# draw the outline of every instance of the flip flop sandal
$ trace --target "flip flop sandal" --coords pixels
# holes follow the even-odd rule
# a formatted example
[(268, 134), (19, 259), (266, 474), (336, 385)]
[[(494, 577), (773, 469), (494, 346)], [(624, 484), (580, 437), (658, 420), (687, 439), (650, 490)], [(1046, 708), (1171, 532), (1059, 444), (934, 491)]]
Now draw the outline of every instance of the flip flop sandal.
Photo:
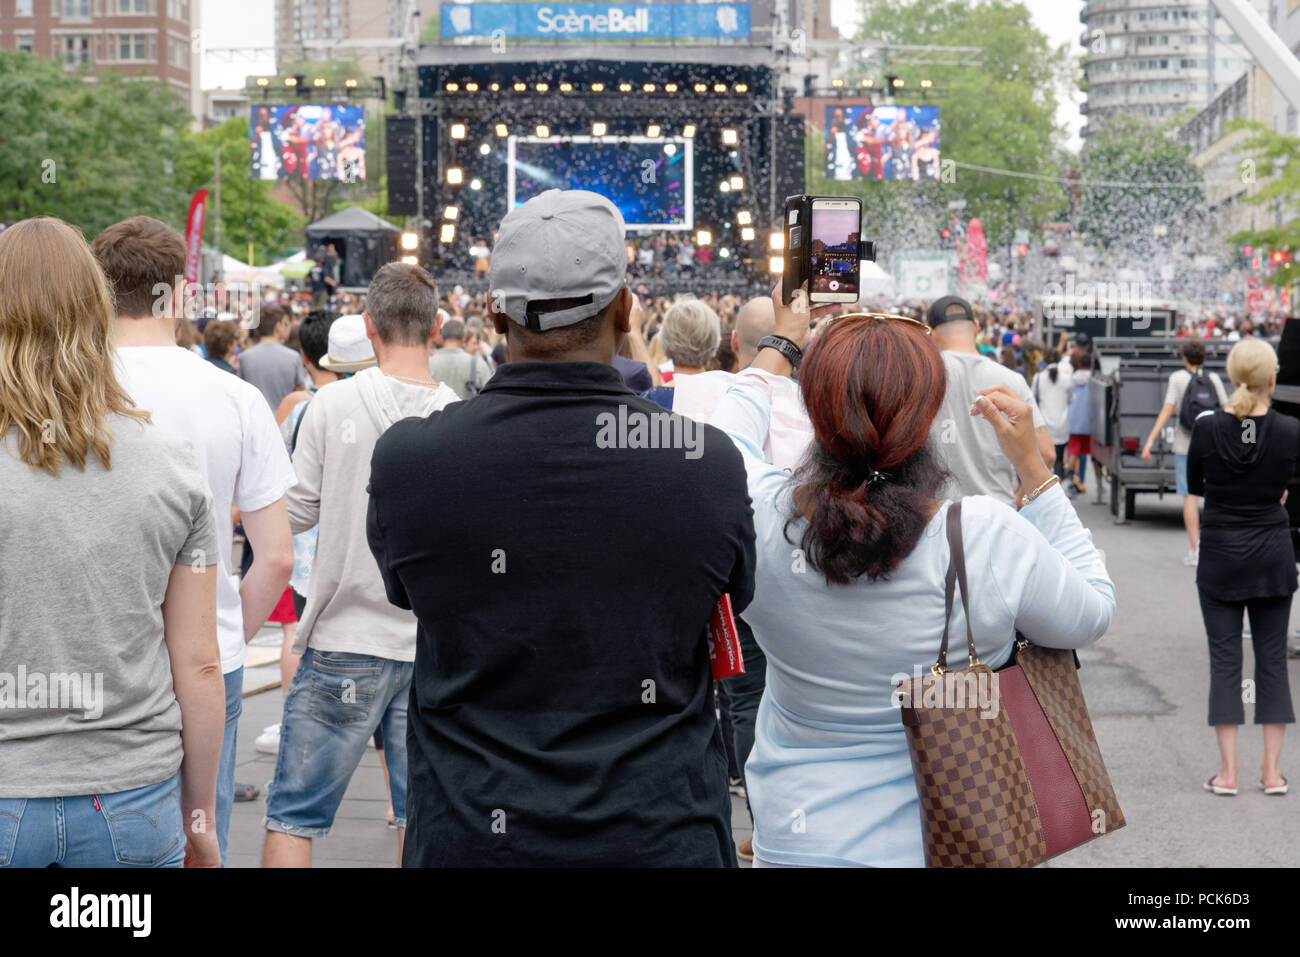
[(1272, 796), (1281, 796), (1287, 794), (1288, 790), (1288, 782), (1284, 776), (1282, 785), (1271, 787), (1266, 787), (1261, 779), (1258, 783), (1259, 788), (1267, 795)]
[(1229, 788), (1213, 784), (1214, 777), (1213, 776), (1202, 785), (1203, 789), (1217, 796), (1236, 796), (1238, 792), (1238, 788)]
[(256, 785), (236, 783), (234, 787), (234, 802), (249, 802), (255, 800), (261, 793), (259, 788)]

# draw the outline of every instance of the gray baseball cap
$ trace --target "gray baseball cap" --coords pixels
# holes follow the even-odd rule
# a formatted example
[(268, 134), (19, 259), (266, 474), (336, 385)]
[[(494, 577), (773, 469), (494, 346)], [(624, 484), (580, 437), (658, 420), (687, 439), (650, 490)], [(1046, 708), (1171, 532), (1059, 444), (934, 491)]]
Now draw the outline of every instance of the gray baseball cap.
[(610, 200), (591, 191), (553, 189), (542, 193), (509, 212), (502, 221), (490, 260), (490, 292), (494, 309), (535, 332), (568, 326), (598, 314), (612, 302), (624, 285), (627, 267), (626, 226), (619, 211)]

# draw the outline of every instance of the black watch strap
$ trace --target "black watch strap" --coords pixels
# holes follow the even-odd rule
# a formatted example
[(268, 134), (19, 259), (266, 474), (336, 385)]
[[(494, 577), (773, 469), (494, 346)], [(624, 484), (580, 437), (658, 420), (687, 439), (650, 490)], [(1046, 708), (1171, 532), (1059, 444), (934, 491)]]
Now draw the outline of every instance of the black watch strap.
[(767, 335), (760, 340), (757, 347), (760, 351), (765, 348), (771, 348), (781, 353), (790, 363), (794, 370), (798, 370), (803, 356), (803, 350), (794, 342), (786, 337), (775, 335)]

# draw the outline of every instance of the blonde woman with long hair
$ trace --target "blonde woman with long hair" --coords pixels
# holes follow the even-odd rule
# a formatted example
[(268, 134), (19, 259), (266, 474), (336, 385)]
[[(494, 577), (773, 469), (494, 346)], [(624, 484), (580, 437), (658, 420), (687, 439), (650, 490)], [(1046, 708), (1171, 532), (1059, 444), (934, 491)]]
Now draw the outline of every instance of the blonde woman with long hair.
[(14, 691), (0, 713), (0, 867), (217, 866), (220, 860), (214, 827), (215, 784), (223, 716), (223, 692), (215, 629), (216, 542), (208, 488), (189, 443), (153, 426), (130, 402), (113, 373), (111, 298), (103, 274), (80, 233), (62, 221), (44, 218), (18, 222), (0, 236), (0, 498), (0, 679)]
[(1300, 421), (1270, 409), (1278, 365), (1275, 349), (1262, 338), (1241, 340), (1228, 355), (1227, 372), (1235, 389), (1223, 411), (1203, 412), (1195, 421), (1188, 454), (1188, 491), (1205, 497), (1197, 570), (1197, 585), (1209, 644), (1210, 666), (1209, 724), (1215, 728), (1221, 756), (1220, 770), (1202, 786), (1216, 795), (1232, 796), (1238, 793), (1237, 736), (1245, 715), (1241, 692), (1243, 613), (1249, 613), (1255, 661), (1255, 723), (1262, 726), (1265, 753), (1257, 786), (1268, 795), (1284, 795), (1288, 789), (1280, 764), (1285, 726), (1295, 720), (1287, 670), (1286, 643), (1292, 596), (1297, 587), (1296, 561), (1284, 504), (1288, 482), (1295, 473), (1300, 440)]

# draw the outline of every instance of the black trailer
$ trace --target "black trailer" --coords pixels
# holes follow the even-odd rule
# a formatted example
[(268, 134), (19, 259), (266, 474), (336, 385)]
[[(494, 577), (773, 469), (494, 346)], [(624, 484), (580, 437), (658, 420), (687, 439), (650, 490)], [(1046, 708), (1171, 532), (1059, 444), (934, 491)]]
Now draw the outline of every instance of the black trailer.
[[(1176, 490), (1173, 447), (1177, 410), (1153, 446), (1151, 461), (1142, 460), (1141, 449), (1161, 410), (1171, 373), (1186, 368), (1178, 351), (1181, 339), (1145, 338), (1094, 338), (1094, 363), (1090, 387), (1091, 439), (1093, 460), (1103, 470), (1110, 487), (1110, 509), (1118, 524), (1133, 518), (1137, 493), (1174, 494)], [(1220, 340), (1206, 340), (1205, 372), (1217, 372), (1230, 392), (1226, 369), (1226, 357), (1233, 343)]]

